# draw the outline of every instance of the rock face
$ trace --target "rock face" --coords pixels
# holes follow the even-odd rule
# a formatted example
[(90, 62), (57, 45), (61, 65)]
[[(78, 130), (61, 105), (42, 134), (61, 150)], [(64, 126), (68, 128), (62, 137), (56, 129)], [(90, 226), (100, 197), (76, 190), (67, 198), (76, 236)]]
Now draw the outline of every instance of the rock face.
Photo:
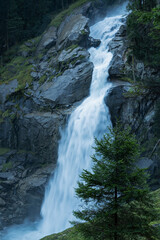
[(56, 45), (57, 37), (57, 28), (53, 26), (51, 26), (45, 33), (45, 35), (44, 33), (37, 49), (38, 52), (44, 49), (49, 49), (54, 46)]
[(160, 99), (158, 95), (149, 93), (145, 95), (134, 97), (129, 96), (128, 92), (130, 88), (128, 85), (118, 85), (120, 86), (113, 87), (105, 99), (106, 104), (109, 108), (113, 125), (113, 127), (118, 119), (124, 127), (131, 127), (133, 133), (136, 134), (136, 137), (141, 146), (146, 150), (142, 154), (143, 158), (139, 162), (139, 166), (142, 167), (148, 168), (151, 175), (151, 179), (154, 179), (154, 182), (150, 184), (154, 190), (160, 185), (160, 179), (159, 175), (160, 167), (160, 158), (158, 153), (160, 149), (160, 146), (157, 147), (156, 151), (153, 155), (152, 152), (157, 142), (155, 137), (154, 126), (154, 121), (155, 107), (158, 100)]
[(58, 77), (53, 80), (53, 83), (48, 85), (49, 86), (43, 86), (41, 89), (45, 87), (45, 89), (40, 95), (40, 97), (46, 100), (53, 102), (53, 104), (58, 105), (68, 105), (72, 104), (77, 101), (81, 100), (84, 97), (88, 95), (88, 92), (91, 81), (92, 73), (92, 67), (93, 67), (92, 63), (82, 63), (77, 66), (73, 69), (69, 69), (65, 71), (63, 75)]
[(33, 219), (39, 216), (41, 206), (44, 194), (44, 189), (49, 177), (53, 172), (56, 165), (58, 148), (58, 142), (60, 138), (60, 129), (64, 127), (67, 119), (78, 102), (88, 95), (93, 71), (93, 65), (89, 60), (90, 55), (87, 49), (91, 46), (97, 47), (101, 41), (89, 37), (89, 24), (90, 20), (87, 16), (92, 8), (93, 11), (93, 4), (90, 2), (80, 8), (75, 10), (71, 15), (66, 17), (59, 27), (50, 26), (42, 36), (35, 50), (35, 58), (32, 57), (30, 48), (33, 46), (32, 41), (24, 43), (27, 50), (22, 49), (19, 53), (22, 58), (29, 58), (26, 66), (31, 65), (30, 76), (32, 79), (32, 84), (26, 83), (22, 91), (19, 87), (19, 85), (23, 79), (16, 79), (11, 81), (7, 84), (0, 84), (0, 189), (1, 193), (0, 200), (0, 228), (11, 224), (22, 223), (25, 217)]
[(110, 65), (109, 72), (110, 78), (111, 80), (115, 80), (121, 78), (123, 75), (125, 63), (125, 56), (127, 48), (126, 31), (126, 26), (125, 24), (121, 26), (119, 30), (116, 34), (112, 41), (109, 44), (109, 50), (113, 53), (113, 57)]
[[(0, 156), (0, 184), (1, 194), (0, 205), (1, 209), (0, 222), (0, 227), (13, 223), (21, 223), (26, 215), (32, 218), (39, 215), (43, 197), (45, 185), (54, 169), (56, 164), (58, 141), (60, 137), (59, 127), (64, 125), (65, 119), (66, 118), (63, 114), (57, 113), (46, 113), (34, 112), (21, 117), (13, 122), (7, 121), (1, 124), (0, 137), (1, 145), (9, 148), (6, 153)], [(2, 152), (3, 148), (0, 149)]]
[(67, 17), (61, 24), (58, 30), (58, 34), (57, 32), (58, 38), (56, 44), (57, 49), (59, 50), (63, 48), (66, 48), (72, 44), (77, 44), (83, 47), (87, 48), (88, 46), (88, 41), (87, 41), (89, 34), (89, 29), (88, 25), (89, 19), (83, 16), (81, 15), (83, 14), (78, 14), (76, 15), (72, 15)]

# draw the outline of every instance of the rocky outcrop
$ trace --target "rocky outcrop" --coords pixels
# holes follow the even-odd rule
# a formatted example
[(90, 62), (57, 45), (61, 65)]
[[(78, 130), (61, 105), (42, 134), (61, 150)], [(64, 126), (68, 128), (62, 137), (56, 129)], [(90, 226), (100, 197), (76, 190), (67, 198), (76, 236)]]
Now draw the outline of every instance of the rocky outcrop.
[[(92, 76), (93, 65), (89, 60), (89, 52), (86, 50), (91, 46), (98, 46), (101, 41), (89, 37), (89, 19), (82, 14), (88, 14), (89, 9), (93, 6), (90, 2), (83, 6), (64, 19), (59, 28), (50, 26), (41, 37), (39, 43), (34, 43), (35, 50), (33, 55), (31, 54), (33, 45), (32, 41), (26, 42), (19, 54), (23, 61), (22, 67), (29, 67), (29, 76), (21, 75), (25, 78), (28, 77), (33, 81), (26, 82), (22, 89), (21, 85), (22, 79), (14, 79), (8, 83), (0, 84), (0, 185), (1, 194), (0, 198), (0, 228), (14, 223), (21, 223), (25, 217), (34, 218), (38, 216), (40, 212), (40, 208), (44, 194), (44, 189), (49, 177), (54, 171), (57, 159), (58, 143), (60, 136), (60, 129), (64, 127), (67, 119), (76, 104), (88, 95)], [(27, 57), (27, 63), (24, 61)], [(17, 66), (13, 63), (13, 67)]]
[(109, 49), (113, 54), (113, 58), (112, 58), (109, 70), (109, 74), (110, 78), (112, 81), (115, 80), (122, 78), (124, 74), (124, 70), (125, 64), (126, 61), (125, 56), (127, 49), (126, 29), (126, 26), (125, 24), (121, 26), (119, 30), (116, 34), (112, 41), (109, 44)]
[[(64, 125), (65, 119), (68, 114), (66, 111), (66, 115), (59, 113), (49, 113), (34, 112), (14, 120), (14, 122), (6, 121), (1, 125), (0, 136), (1, 145), (9, 148), (0, 148), (0, 180), (1, 198), (0, 205), (1, 209), (0, 222), (0, 227), (13, 223), (21, 223), (25, 216), (34, 217), (39, 215), (42, 201), (44, 193), (44, 189), (47, 182), (56, 165), (58, 142), (60, 137), (59, 128)], [(1, 155), (3, 150), (7, 151), (5, 154)]]
[(83, 16), (81, 15), (83, 14), (79, 14), (75, 15), (71, 15), (67, 17), (66, 17), (65, 21), (62, 22), (58, 30), (57, 36), (58, 34), (58, 36), (56, 44), (57, 50), (63, 49), (68, 47), (72, 44), (77, 44), (80, 46), (87, 48), (88, 46), (88, 41), (87, 41), (89, 34), (89, 27), (88, 25), (89, 19)]
[(153, 189), (156, 189), (160, 184), (160, 179), (159, 175), (160, 167), (160, 147), (158, 144), (155, 152), (152, 151), (156, 145), (158, 140), (155, 134), (154, 127), (154, 119), (156, 104), (160, 99), (158, 89), (153, 91), (154, 84), (148, 88), (142, 88), (138, 93), (131, 83), (124, 81), (128, 79), (131, 81), (136, 82), (136, 80), (140, 80), (146, 84), (148, 82), (154, 80), (153, 83), (160, 78), (160, 73), (158, 69), (154, 69), (147, 66), (142, 62), (134, 58), (130, 54), (126, 34), (126, 27), (124, 21), (124, 25), (122, 25), (117, 33), (113, 39), (109, 44), (110, 50), (113, 54), (113, 57), (110, 66), (109, 71), (109, 75), (110, 79), (113, 83), (113, 88), (111, 88), (109, 93), (107, 93), (105, 100), (106, 104), (109, 108), (111, 119), (114, 127), (116, 122), (120, 121), (124, 127), (131, 127), (132, 131), (136, 136), (139, 142), (143, 149), (141, 158), (138, 164), (141, 167), (149, 168), (149, 173), (150, 171), (152, 181), (150, 183)]
[(136, 136), (139, 143), (142, 147), (142, 154), (143, 158), (140, 159), (139, 163), (139, 167), (143, 167), (148, 168), (151, 175), (151, 180), (152, 178), (151, 185), (154, 190), (160, 185), (160, 179), (159, 175), (160, 167), (160, 159), (159, 155), (160, 149), (159, 145), (153, 155), (152, 153), (158, 139), (155, 137), (154, 126), (154, 117), (156, 104), (159, 98), (156, 94), (150, 93), (144, 95), (136, 96), (130, 96), (129, 92), (130, 86), (126, 85), (122, 85), (116, 86), (112, 88), (107, 96), (106, 95), (105, 102), (109, 108), (112, 122), (114, 127), (117, 121), (120, 121), (124, 127), (131, 127), (132, 131)]
[(49, 49), (54, 46), (56, 45), (57, 37), (57, 28), (53, 26), (50, 26), (49, 28), (43, 35), (37, 49), (37, 52), (39, 52), (45, 49)]

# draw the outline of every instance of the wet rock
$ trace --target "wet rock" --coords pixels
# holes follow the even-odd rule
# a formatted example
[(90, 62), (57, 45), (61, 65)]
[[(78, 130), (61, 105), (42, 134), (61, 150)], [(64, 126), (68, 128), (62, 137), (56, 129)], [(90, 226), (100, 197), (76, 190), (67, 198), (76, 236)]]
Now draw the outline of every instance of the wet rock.
[(99, 47), (100, 43), (101, 45), (101, 40), (92, 38), (93, 37), (89, 37), (88, 42), (89, 40), (89, 46), (92, 47), (96, 48)]
[(116, 34), (112, 41), (109, 44), (109, 50), (113, 53), (113, 57), (111, 61), (109, 71), (109, 75), (111, 80), (117, 80), (124, 76), (125, 59), (125, 55), (127, 48), (126, 31), (126, 25), (122, 25), (119, 30)]

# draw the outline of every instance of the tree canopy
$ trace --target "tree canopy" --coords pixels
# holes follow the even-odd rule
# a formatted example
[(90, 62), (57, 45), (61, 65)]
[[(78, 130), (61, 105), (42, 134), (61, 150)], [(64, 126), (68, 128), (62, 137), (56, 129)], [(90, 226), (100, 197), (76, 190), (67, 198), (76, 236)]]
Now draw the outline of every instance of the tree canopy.
[(147, 176), (146, 171), (135, 166), (139, 154), (138, 145), (134, 136), (130, 134), (130, 130), (121, 130), (119, 125), (116, 128), (110, 131), (110, 133), (105, 135), (102, 140), (95, 140), (96, 145), (95, 150), (95, 155), (92, 156), (93, 162), (92, 171), (84, 170), (81, 175), (81, 181), (79, 181), (76, 191), (77, 196), (82, 200), (83, 204), (82, 209), (73, 212), (77, 219), (85, 221), (85, 223), (75, 221), (74, 224), (77, 228), (84, 236), (99, 240), (112, 239), (117, 240), (148, 239), (158, 239), (156, 236), (156, 229), (150, 224), (156, 217), (156, 212), (153, 207), (153, 201), (150, 195), (147, 183)]

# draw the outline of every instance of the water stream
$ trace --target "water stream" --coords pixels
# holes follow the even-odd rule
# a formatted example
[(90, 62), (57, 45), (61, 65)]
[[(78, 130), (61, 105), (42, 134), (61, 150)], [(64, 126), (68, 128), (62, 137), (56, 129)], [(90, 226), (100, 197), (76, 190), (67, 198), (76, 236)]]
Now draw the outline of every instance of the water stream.
[(121, 25), (126, 4), (120, 5), (120, 7), (113, 9), (111, 14), (107, 16), (104, 20), (97, 23), (90, 28), (91, 33), (89, 34), (93, 37), (101, 40), (101, 45), (97, 48), (89, 48), (90, 56), (90, 61), (92, 61), (94, 65), (94, 69), (93, 74), (89, 97), (86, 98), (75, 110), (71, 115), (65, 130), (61, 133), (61, 139), (59, 144), (58, 157), (58, 163), (53, 177), (50, 181), (46, 189), (44, 201), (41, 210), (42, 220), (36, 224), (27, 223), (7, 229), (7, 231), (2, 238), (4, 240), (37, 240), (46, 235), (64, 230), (65, 229), (70, 226), (69, 220), (73, 220), (72, 211), (78, 207), (79, 202), (75, 195), (74, 187), (76, 187), (79, 176), (83, 169), (90, 169), (92, 164), (90, 156), (93, 154), (94, 137), (101, 138), (111, 124), (108, 109), (104, 102), (104, 98), (112, 85), (111, 83), (107, 81), (108, 77), (108, 70), (112, 55), (108, 50), (108, 44), (115, 35)]

